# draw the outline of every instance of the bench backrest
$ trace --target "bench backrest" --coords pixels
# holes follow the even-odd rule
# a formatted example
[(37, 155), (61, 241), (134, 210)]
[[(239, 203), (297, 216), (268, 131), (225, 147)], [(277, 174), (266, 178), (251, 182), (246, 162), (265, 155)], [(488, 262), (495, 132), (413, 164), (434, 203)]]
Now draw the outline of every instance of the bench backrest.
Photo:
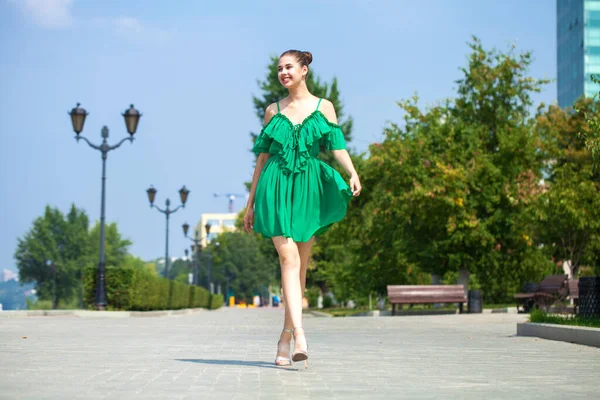
[(579, 292), (578, 285), (578, 279), (570, 279), (572, 280), (568, 280), (569, 296), (573, 299), (579, 298), (578, 297)]
[(558, 293), (565, 288), (567, 279), (567, 275), (550, 275), (540, 282), (539, 290), (537, 291), (547, 293)]
[(412, 303), (416, 304), (420, 303), (467, 302), (463, 285), (388, 285), (387, 290), (390, 303), (398, 302), (407, 303)]
[(538, 291), (540, 284), (536, 282), (529, 282), (525, 284), (523, 288), (522, 293), (534, 293)]

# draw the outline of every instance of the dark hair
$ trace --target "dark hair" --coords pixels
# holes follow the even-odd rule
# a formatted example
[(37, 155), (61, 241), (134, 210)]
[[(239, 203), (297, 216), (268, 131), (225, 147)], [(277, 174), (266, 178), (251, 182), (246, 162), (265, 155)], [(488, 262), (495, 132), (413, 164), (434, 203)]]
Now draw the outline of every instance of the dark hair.
[(311, 53), (307, 51), (292, 50), (288, 50), (281, 54), (280, 58), (284, 57), (285, 56), (293, 56), (298, 62), (301, 66), (309, 66), (313, 59), (313, 57)]

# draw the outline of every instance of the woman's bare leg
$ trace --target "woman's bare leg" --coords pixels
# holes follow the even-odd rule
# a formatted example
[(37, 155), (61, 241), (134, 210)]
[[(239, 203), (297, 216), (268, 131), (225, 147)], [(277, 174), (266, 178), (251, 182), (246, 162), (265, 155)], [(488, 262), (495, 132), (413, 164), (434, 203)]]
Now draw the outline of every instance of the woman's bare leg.
[(311, 251), (314, 240), (314, 236), (307, 242), (296, 242), (298, 248), (301, 262), (300, 274), (300, 278), (302, 294), (304, 294), (306, 286), (306, 280), (307, 270), (310, 260)]
[[(314, 236), (307, 242), (296, 242), (297, 247), (298, 247), (301, 265), (300, 266), (300, 278), (301, 290), (302, 296), (304, 296), (306, 285), (306, 279), (307, 269), (309, 264), (312, 245), (314, 241)], [(292, 329), (293, 327), (292, 321), (286, 307), (285, 310), (285, 316), (284, 329)]]
[[(296, 242), (299, 253), (300, 259), (300, 274), (299, 274), (301, 289), (302, 298), (303, 298), (306, 286), (306, 279), (307, 271), (310, 259), (310, 255), (314, 237), (313, 237), (307, 242)], [(295, 349), (307, 352), (307, 348), (306, 339), (304, 333), (304, 329), (298, 331), (294, 331), (294, 340)], [(295, 325), (294, 323), (294, 328), (302, 325)]]
[[(277, 237), (273, 237), (273, 241), (279, 255), (281, 270), (281, 276), (285, 310), (284, 329), (290, 330), (297, 326), (301, 326), (302, 322), (302, 288), (300, 280), (301, 260), (297, 245), (291, 238)], [(291, 338), (291, 332), (282, 331), (280, 338), (280, 343), (290, 342)], [(288, 357), (290, 354), (280, 354), (278, 352), (277, 356)]]

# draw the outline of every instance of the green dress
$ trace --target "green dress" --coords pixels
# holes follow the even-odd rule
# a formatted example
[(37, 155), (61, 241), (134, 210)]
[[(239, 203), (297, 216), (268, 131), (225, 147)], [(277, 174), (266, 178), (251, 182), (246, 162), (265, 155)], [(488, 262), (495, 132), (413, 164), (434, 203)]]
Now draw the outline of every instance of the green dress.
[(316, 110), (304, 119), (303, 123), (295, 125), (280, 111), (279, 102), (276, 103), (278, 111), (264, 127), (257, 138), (252, 151), (256, 153), (269, 153), (270, 155), (261, 173), (256, 187), (254, 229), (265, 237), (281, 236), (291, 238), (296, 242), (305, 242), (310, 240), (312, 236), (322, 234), (334, 223), (344, 218), (348, 203), (352, 196), (352, 191), (338, 172), (327, 164), (317, 158), (322, 145), (326, 150), (336, 150), (345, 149), (346, 145), (342, 131), (339, 125), (329, 122), (319, 110), (320, 100)]

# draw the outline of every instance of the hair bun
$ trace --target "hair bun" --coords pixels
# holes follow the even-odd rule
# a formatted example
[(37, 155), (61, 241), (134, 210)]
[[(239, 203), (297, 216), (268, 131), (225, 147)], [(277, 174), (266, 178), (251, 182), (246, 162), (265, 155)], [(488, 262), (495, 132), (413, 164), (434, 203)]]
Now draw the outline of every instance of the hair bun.
[(312, 52), (307, 51), (303, 51), (304, 56), (306, 57), (306, 61), (307, 65), (312, 63), (313, 57), (311, 53)]

